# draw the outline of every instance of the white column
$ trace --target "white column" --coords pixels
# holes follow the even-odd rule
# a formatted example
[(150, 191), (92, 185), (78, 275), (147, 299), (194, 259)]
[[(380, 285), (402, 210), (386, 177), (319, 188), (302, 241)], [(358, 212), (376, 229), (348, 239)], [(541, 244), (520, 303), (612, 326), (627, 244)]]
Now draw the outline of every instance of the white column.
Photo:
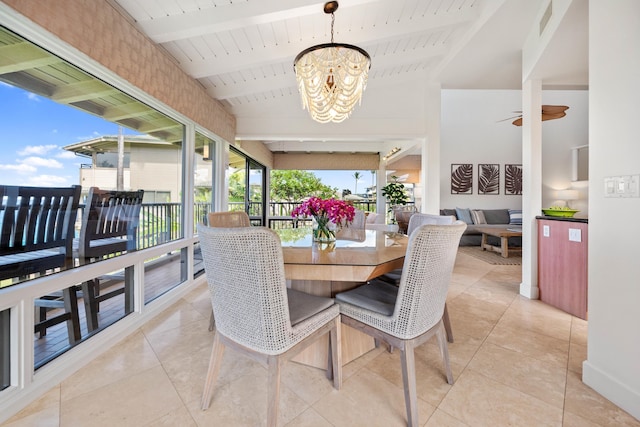
[(430, 82), (426, 84), (425, 95), (425, 106), (426, 138), (422, 141), (421, 160), (421, 169), (422, 201), (420, 211), (424, 213), (438, 214), (440, 207), (440, 140), (441, 118), (441, 86), (439, 82)]
[(542, 85), (540, 80), (528, 80), (523, 83), (522, 99), (523, 119), (522, 133), (523, 145), (522, 154), (523, 160), (523, 189), (522, 206), (523, 212), (522, 263), (522, 282), (520, 286), (520, 294), (531, 299), (539, 299), (539, 293), (537, 271), (538, 260), (537, 253), (537, 230), (535, 217), (541, 213), (542, 195), (542, 122), (541, 111)]

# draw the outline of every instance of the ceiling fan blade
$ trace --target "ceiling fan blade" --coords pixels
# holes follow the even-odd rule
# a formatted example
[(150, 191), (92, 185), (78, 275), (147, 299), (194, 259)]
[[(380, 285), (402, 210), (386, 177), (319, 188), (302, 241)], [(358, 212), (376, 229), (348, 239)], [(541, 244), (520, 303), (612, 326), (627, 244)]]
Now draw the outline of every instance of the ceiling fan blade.
[(566, 110), (570, 108), (568, 106), (556, 105), (543, 105), (542, 108), (542, 114), (551, 114), (558, 113), (566, 111)]
[(521, 117), (517, 119), (512, 122), (513, 125), (518, 126), (522, 126), (522, 119), (523, 121), (522, 117)]

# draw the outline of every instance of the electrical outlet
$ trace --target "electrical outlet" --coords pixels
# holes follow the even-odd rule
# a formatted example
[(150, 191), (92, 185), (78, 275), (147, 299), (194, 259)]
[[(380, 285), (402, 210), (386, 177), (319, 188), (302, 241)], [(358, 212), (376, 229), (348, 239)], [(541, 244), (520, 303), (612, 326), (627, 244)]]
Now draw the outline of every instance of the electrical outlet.
[(545, 237), (549, 237), (550, 235), (550, 227), (547, 225), (543, 225), (543, 236)]
[(570, 228), (569, 231), (569, 241), (577, 242), (581, 242), (581, 230), (579, 229), (574, 229)]

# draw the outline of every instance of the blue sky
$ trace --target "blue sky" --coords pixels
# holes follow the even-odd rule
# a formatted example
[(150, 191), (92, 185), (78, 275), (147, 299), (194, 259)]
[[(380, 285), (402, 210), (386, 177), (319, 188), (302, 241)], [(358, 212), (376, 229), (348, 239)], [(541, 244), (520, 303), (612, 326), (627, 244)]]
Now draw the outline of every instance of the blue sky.
[[(81, 164), (90, 164), (89, 160), (62, 149), (64, 146), (104, 135), (117, 135), (119, 126), (65, 105), (58, 104), (48, 99), (0, 82), (0, 126), (2, 130), (0, 158), (0, 184), (7, 185), (50, 186), (70, 186), (79, 182), (79, 170)], [(353, 193), (356, 189), (356, 181), (353, 175), (355, 171), (312, 171), (326, 184), (339, 190), (348, 189)], [(367, 187), (372, 186), (372, 176), (370, 171), (359, 171), (362, 176), (358, 181), (357, 189), (358, 193), (364, 193)], [(125, 134), (135, 134), (130, 130), (124, 129)]]
[(102, 135), (116, 135), (118, 131), (117, 125), (72, 108), (0, 82), (0, 129), (2, 129), (0, 163), (0, 183), (6, 185), (55, 186), (69, 186), (78, 183), (80, 164), (91, 162), (61, 148), (64, 146)]

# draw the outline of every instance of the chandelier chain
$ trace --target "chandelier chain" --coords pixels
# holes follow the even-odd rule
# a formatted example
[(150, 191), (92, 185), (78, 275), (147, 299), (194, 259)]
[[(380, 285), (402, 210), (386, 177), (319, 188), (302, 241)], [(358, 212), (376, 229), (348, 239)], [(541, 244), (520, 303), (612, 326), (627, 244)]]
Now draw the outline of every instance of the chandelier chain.
[(333, 45), (334, 41), (334, 32), (335, 14), (333, 13), (331, 13), (332, 18), (331, 21), (331, 42)]

